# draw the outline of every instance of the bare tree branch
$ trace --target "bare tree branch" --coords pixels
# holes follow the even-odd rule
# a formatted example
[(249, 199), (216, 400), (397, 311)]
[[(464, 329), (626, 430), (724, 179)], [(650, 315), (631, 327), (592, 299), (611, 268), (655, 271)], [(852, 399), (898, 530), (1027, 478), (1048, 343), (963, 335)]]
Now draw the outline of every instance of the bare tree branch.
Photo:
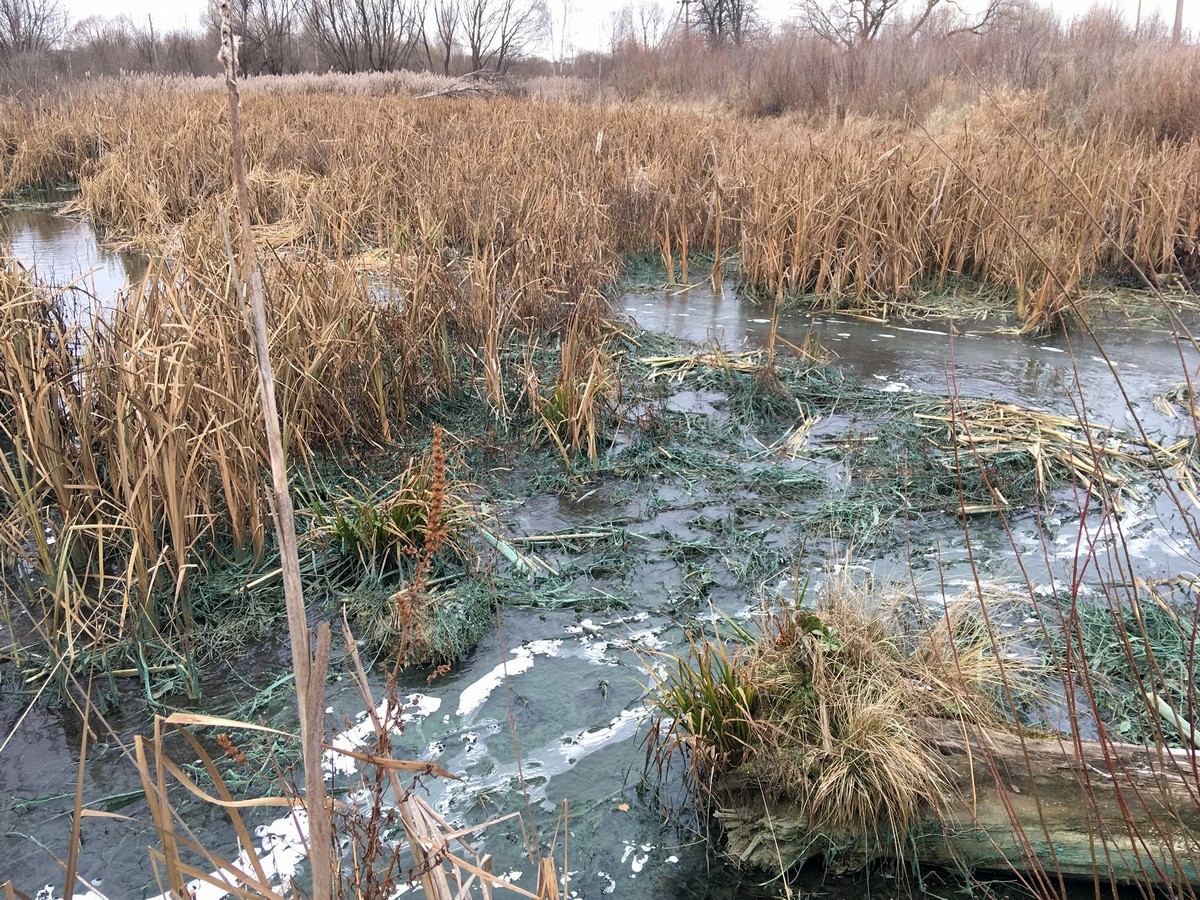
[(59, 0), (0, 0), (0, 58), (17, 53), (45, 52), (49, 50), (66, 34), (67, 20), (65, 9)]
[(943, 9), (952, 9), (958, 12), (961, 23), (943, 32), (942, 36), (965, 33), (980, 34), (995, 24), (1013, 0), (989, 0), (982, 13), (968, 17), (955, 0), (916, 0), (915, 9), (905, 0), (796, 0), (794, 6), (799, 24), (811, 33), (831, 44), (847, 50), (863, 47), (875, 41), (887, 26), (901, 18), (905, 20), (903, 39), (909, 40), (926, 31), (936, 12)]
[(308, 0), (305, 10), (305, 21), (315, 45), (328, 59), (333, 68), (343, 72), (390, 71), (411, 65), (423, 38), (426, 8), (423, 0)]
[(470, 69), (474, 73), (490, 68), (502, 74), (526, 53), (531, 46), (545, 35), (548, 27), (549, 15), (544, 0), (466, 0), (462, 9), (462, 19), (467, 48), (470, 55)]

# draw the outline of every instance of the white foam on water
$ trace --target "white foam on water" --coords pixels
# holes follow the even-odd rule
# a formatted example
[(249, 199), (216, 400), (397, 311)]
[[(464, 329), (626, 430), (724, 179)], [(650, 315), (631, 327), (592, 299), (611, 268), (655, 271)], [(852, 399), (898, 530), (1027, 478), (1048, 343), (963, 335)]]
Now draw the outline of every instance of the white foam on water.
[[(255, 829), (255, 836), (260, 838), (260, 849), (255, 852), (268, 883), (286, 893), (297, 868), (306, 855), (308, 832), (307, 813), (298, 807), (287, 815)], [(257, 877), (247, 850), (244, 848), (228, 869), (220, 869), (210, 874), (211, 879), (225, 883), (226, 887), (195, 879), (187, 883), (192, 900), (221, 900), (242, 885), (241, 877)], [(173, 894), (163, 894), (151, 900), (172, 900)]]
[[(364, 711), (358, 715), (359, 723), (336, 736), (330, 743), (331, 749), (324, 752), (322, 764), (326, 776), (337, 774), (352, 775), (356, 767), (355, 760), (341, 751), (359, 752), (368, 747), (371, 738), (375, 733), (374, 719)], [(401, 721), (406, 723), (425, 718), (438, 710), (442, 702), (441, 698), (423, 694), (414, 694), (410, 695), (401, 713)], [(392, 722), (392, 711), (389, 701), (385, 700), (376, 708), (375, 717), (382, 723)]]
[(493, 692), (501, 685), (506, 677), (520, 674), (532, 668), (534, 664), (533, 654), (528, 648), (519, 648), (513, 651), (514, 659), (500, 663), (485, 675), (462, 690), (456, 713), (461, 717), (469, 715), (479, 709)]

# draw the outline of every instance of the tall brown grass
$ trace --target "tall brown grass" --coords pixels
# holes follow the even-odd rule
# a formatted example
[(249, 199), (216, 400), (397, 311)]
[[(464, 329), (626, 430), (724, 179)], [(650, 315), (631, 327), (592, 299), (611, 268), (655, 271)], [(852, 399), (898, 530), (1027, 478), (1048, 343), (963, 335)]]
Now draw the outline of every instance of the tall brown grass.
[[(59, 291), (38, 286), (13, 260), (5, 260), (0, 275), (0, 406), (7, 410), (0, 427), (9, 451), (0, 467), (0, 489), (8, 499), (2, 533), (9, 553), (31, 560), (43, 579), (34, 607), (64, 654), (122, 643), (133, 638), (177, 637), (191, 626), (190, 587), (197, 576), (221, 559), (262, 555), (268, 511), (262, 475), (266, 460), (255, 374), (242, 353), (245, 328), (240, 300), (226, 270), (153, 265), (144, 281), (119, 297), (114, 305), (79, 314)], [(387, 437), (408, 403), (431, 396), (446, 375), (437, 323), (442, 311), (427, 304), (420, 320), (416, 302), (402, 309), (379, 302), (346, 265), (292, 260), (267, 268), (272, 353), (277, 360), (277, 390), (286, 444), (301, 465), (318, 450)]]
[[(261, 244), (341, 256), (381, 247), (435, 279), (453, 278), (459, 261), (472, 260), (493, 303), (499, 298), (512, 322), (564, 321), (566, 301), (590, 294), (613, 279), (623, 254), (655, 248), (740, 257), (742, 278), (774, 294), (781, 289), (859, 300), (914, 292), (936, 279), (959, 275), (1011, 287), (1015, 310), (1031, 329), (1055, 325), (1087, 278), (1131, 271), (1131, 264), (1160, 275), (1196, 272), (1200, 150), (1106, 125), (1083, 134), (1049, 128), (1045, 97), (1018, 93), (961, 110), (929, 130), (857, 119), (817, 130), (795, 123), (758, 124), (683, 110), (585, 106), (505, 100), (425, 100), (324, 95), (247, 98), (247, 147), (252, 221)], [(10, 153), (0, 165), (0, 188), (76, 174), (82, 183), (77, 209), (137, 244), (184, 258), (215, 256), (221, 211), (232, 207), (222, 108), (217, 96), (197, 92), (128, 90), (9, 117), (0, 134)]]

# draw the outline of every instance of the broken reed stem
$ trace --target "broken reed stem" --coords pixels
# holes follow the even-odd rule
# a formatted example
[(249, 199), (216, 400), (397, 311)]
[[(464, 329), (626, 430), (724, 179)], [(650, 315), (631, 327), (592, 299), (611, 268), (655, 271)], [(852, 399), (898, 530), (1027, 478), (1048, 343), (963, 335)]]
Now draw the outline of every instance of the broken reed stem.
[(333, 890), (331, 819), (326, 801), (322, 757), (324, 687), (331, 635), (325, 622), (318, 627), (316, 652), (310, 656), (310, 635), (306, 620), (292, 503), (287, 484), (286, 461), (276, 400), (274, 379), (269, 355), (268, 332), (261, 274), (257, 265), (249, 214), (250, 202), (245, 167), (245, 150), (240, 118), (240, 99), (237, 78), (237, 47), (231, 24), (230, 0), (220, 0), (221, 40), (220, 59), (224, 67), (230, 109), (231, 159), (236, 189), (241, 251), (241, 277), (244, 299), (248, 302), (249, 322), (257, 364), (272, 475), (275, 519), (280, 548), (287, 615), (296, 684), (309, 829), (309, 853), (313, 900), (332, 900)]

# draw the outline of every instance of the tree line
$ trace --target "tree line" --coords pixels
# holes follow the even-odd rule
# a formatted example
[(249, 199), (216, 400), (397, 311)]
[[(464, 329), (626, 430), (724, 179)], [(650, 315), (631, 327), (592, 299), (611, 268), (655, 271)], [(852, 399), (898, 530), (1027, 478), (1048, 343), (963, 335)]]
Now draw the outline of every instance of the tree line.
[[(233, 23), (241, 41), (240, 54), (246, 74), (283, 74), (302, 71), (362, 72), (425, 69), (445, 74), (490, 71), (503, 74), (535, 53), (550, 57), (558, 64), (571, 55), (568, 35), (574, 0), (233, 0)], [(207, 59), (218, 25), (216, 0), (209, 0), (199, 32), (156, 33), (153, 20), (91, 17), (70, 24), (63, 0), (0, 0), (0, 62), (18, 55), (64, 50), (85, 70), (108, 74), (112, 69), (211, 72), (215, 65)], [(698, 41), (713, 49), (764, 41), (770, 30), (759, 14), (756, 0), (633, 0), (612, 15), (609, 28), (610, 48), (614, 53), (624, 47), (659, 48), (669, 39)], [(794, 0), (795, 26), (833, 45), (849, 49), (875, 41), (888, 25), (903, 18), (912, 35), (936, 20), (941, 10), (956, 6), (953, 0)], [(994, 23), (1016, 0), (991, 0), (977, 17), (956, 16), (958, 29), (976, 33)]]
[[(304, 71), (373, 72), (423, 68), (450, 75), (455, 65), (468, 66), (471, 72), (505, 73), (533, 53), (541, 50), (553, 27), (547, 0), (232, 0), (234, 25), (240, 40), (240, 57), (245, 74), (285, 74)], [(112, 18), (93, 16), (71, 24), (62, 0), (0, 0), (0, 65), (35, 54), (64, 53), (77, 73), (113, 74), (116, 70), (211, 74), (217, 69), (211, 53), (219, 27), (216, 2), (207, 4), (199, 31), (159, 32), (151, 17), (142, 23), (123, 16)]]
[[(771, 114), (791, 109), (837, 114), (850, 111), (903, 116), (948, 97), (948, 85), (982, 81), (1022, 89), (1053, 84), (1057, 96), (1085, 93), (1081, 101), (1095, 106), (1138, 49), (1181, 42), (1180, 5), (1173, 24), (1140, 15), (1132, 22), (1110, 7), (1098, 6), (1066, 22), (1036, 0), (990, 0), (970, 13), (955, 0), (792, 0), (791, 16), (781, 24), (764, 22), (756, 0), (629, 0), (608, 18), (606, 47), (576, 54), (569, 41), (578, 0), (231, 0), (244, 74), (421, 70), (452, 76), (518, 73), (527, 76), (555, 73), (585, 77), (592, 88), (628, 97), (648, 95), (741, 98), (754, 113)], [(215, 75), (216, 3), (210, 0), (195, 31), (160, 31), (152, 20), (92, 17), (70, 23), (63, 0), (0, 0), (0, 89), (50, 78), (99, 76), (130, 72)], [(1163, 89), (1183, 97), (1177, 83), (1191, 84), (1193, 54), (1167, 63), (1153, 52), (1147, 60), (1162, 67)], [(1192, 133), (1192, 125), (1181, 121), (1176, 131)]]

